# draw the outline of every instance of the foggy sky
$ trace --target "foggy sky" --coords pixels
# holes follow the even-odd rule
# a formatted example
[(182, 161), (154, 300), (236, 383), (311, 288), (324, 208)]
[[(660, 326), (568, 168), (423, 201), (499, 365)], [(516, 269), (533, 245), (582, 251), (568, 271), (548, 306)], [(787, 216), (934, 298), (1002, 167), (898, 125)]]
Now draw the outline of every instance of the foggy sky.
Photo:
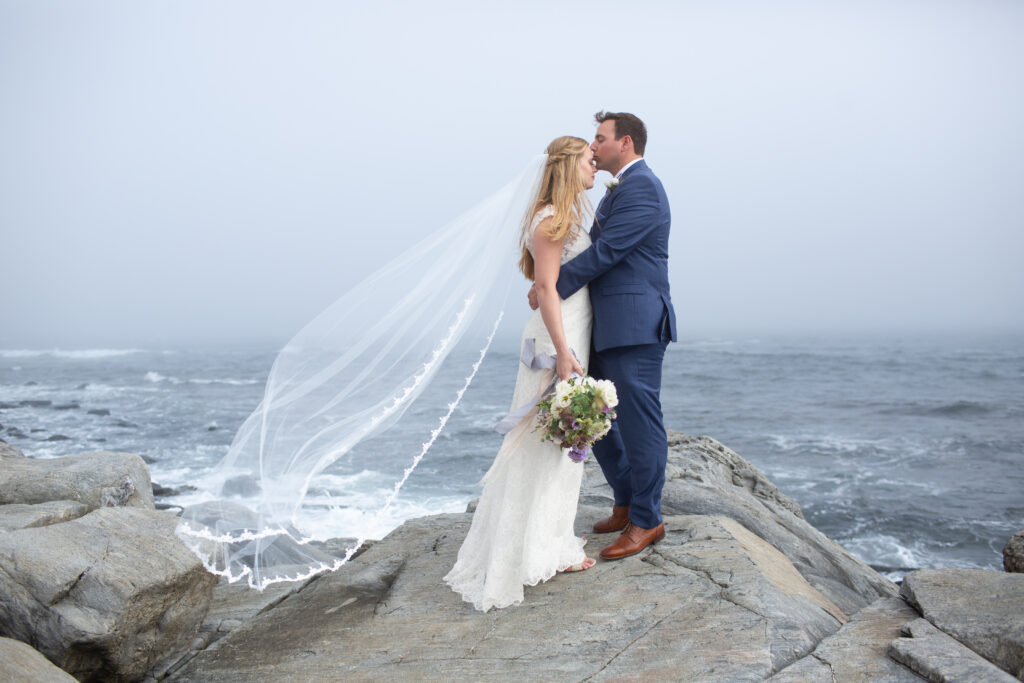
[(511, 179), (558, 134), (592, 137), (595, 110), (634, 111), (649, 127), (647, 160), (666, 186), (672, 209), (671, 284), (682, 336), (693, 337), (744, 332), (1024, 331), (1024, 4), (1012, 0), (780, 2), (503, 3), (206, 2), (52, 2), (0, 0), (0, 348), (280, 343), (402, 246), (450, 220)]

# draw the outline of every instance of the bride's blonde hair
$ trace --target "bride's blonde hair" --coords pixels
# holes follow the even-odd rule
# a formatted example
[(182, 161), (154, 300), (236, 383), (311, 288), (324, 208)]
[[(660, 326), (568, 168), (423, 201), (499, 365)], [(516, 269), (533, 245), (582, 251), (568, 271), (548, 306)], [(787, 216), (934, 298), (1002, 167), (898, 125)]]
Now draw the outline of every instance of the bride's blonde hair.
[(518, 266), (528, 280), (534, 280), (534, 259), (526, 246), (530, 237), (528, 233), (534, 217), (539, 210), (548, 205), (553, 205), (555, 213), (543, 232), (552, 240), (564, 240), (576, 226), (580, 225), (593, 213), (582, 180), (579, 163), (581, 157), (590, 145), (586, 140), (572, 136), (563, 136), (551, 141), (546, 150), (548, 156), (537, 200), (527, 217), (522, 236), (522, 254)]

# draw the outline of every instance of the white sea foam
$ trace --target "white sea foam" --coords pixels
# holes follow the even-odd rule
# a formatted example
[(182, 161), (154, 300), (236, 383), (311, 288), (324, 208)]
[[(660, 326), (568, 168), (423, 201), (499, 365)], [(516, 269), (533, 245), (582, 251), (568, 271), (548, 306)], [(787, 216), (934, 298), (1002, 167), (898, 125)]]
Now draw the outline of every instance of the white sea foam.
[(849, 538), (836, 539), (839, 543), (857, 557), (871, 566), (885, 568), (884, 575), (891, 580), (896, 581), (901, 580), (905, 574), (919, 568), (990, 568), (966, 560), (950, 557), (928, 546), (923, 541), (904, 542), (894, 536), (887, 534), (871, 534)]
[(73, 350), (51, 349), (12, 349), (0, 350), (0, 358), (29, 358), (47, 356), (58, 358), (79, 359), (96, 359), (122, 356), (145, 352), (145, 350), (133, 348), (129, 349), (95, 349)]
[(195, 384), (199, 385), (220, 384), (242, 386), (260, 384), (263, 380), (249, 379), (215, 378), (199, 378), (183, 379), (175, 377), (166, 376), (160, 373), (154, 371), (150, 371), (145, 374), (145, 379), (150, 382), (155, 383), (166, 382), (177, 385), (184, 384)]

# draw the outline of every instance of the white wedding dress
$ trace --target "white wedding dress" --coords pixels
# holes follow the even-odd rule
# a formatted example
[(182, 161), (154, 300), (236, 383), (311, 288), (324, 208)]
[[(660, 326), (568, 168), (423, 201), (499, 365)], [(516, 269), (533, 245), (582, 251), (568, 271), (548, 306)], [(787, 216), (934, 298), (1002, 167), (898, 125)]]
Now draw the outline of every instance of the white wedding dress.
[[(556, 443), (541, 440), (534, 429), (537, 410), (533, 409), (506, 435), (493, 464), (482, 480), (484, 487), (467, 536), (460, 549), (456, 563), (444, 579), (465, 600), (481, 611), (518, 604), (524, 599), (524, 585), (535, 585), (585, 558), (582, 539), (574, 534), (574, 525), (584, 466), (571, 460)], [(589, 359), (592, 315), (588, 291), (585, 286), (560, 304), (567, 343), (585, 368)], [(512, 403), (513, 410), (533, 401), (554, 377), (554, 370), (534, 370), (520, 362)], [(522, 341), (535, 339), (535, 354), (556, 354), (538, 309), (525, 326)], [(566, 239), (561, 260), (563, 264), (591, 245), (589, 235), (579, 228)], [(529, 229), (531, 238), (538, 224), (555, 211), (550, 205), (537, 212)], [(532, 238), (527, 245), (532, 253)]]

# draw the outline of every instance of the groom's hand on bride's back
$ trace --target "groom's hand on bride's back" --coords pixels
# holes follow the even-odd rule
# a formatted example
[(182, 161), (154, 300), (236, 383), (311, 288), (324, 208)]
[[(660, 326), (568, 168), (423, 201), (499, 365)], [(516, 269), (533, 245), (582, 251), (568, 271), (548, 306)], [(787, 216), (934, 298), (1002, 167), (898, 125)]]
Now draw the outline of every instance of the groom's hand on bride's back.
[(539, 307), (539, 300), (536, 291), (536, 286), (532, 285), (528, 293), (528, 299), (529, 305), (532, 310), (537, 310)]

